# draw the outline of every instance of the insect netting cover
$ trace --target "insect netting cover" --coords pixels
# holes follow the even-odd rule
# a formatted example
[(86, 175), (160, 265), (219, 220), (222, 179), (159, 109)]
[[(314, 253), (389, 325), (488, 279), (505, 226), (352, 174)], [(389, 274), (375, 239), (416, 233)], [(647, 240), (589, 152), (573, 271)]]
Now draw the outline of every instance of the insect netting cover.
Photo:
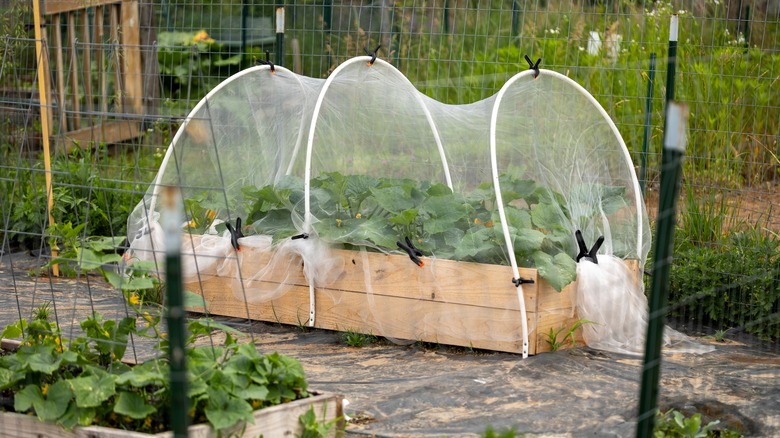
[[(543, 69), (536, 78), (531, 70), (515, 76), (499, 92), (493, 115), (494, 155), (504, 214), (517, 263), (522, 266), (532, 264), (553, 283), (564, 284), (576, 279), (575, 311), (583, 323), (583, 337), (590, 347), (621, 353), (635, 354), (643, 352), (648, 318), (648, 306), (641, 279), (629, 266), (643, 267), (651, 244), (648, 220), (631, 159), (620, 135), (604, 110), (587, 91), (565, 76)], [(665, 345), (678, 351), (703, 352), (707, 349), (694, 344), (681, 334), (667, 328)]]
[[(305, 150), (304, 137), (309, 125), (313, 104), (324, 81), (300, 76), (278, 66), (273, 73), (268, 65), (245, 70), (224, 81), (196, 105), (174, 136), (157, 176), (128, 219), (128, 240), (134, 262), (155, 263), (153, 268), (162, 272), (164, 237), (160, 219), (162, 186), (171, 185), (180, 187), (187, 221), (182, 224), (183, 238), (182, 251), (184, 282), (205, 281), (216, 275), (235, 279), (233, 292), (242, 299), (269, 299), (283, 294), (287, 287), (286, 277), (295, 263), (299, 263), (294, 242), (279, 246), (276, 257), (247, 264), (232, 245), (228, 227), (237, 227), (248, 236), (240, 239), (243, 245), (269, 249), (274, 245), (272, 233), (261, 234), (251, 231), (261, 223), (263, 229), (288, 229), (291, 219), (287, 205), (280, 211), (259, 202), (261, 188), (273, 187), (279, 190), (289, 187), (298, 189), (283, 201), (288, 205), (302, 200), (302, 173), (296, 176), (295, 158), (303, 159)], [(265, 283), (255, 280), (273, 275), (278, 283)], [(237, 218), (243, 218), (243, 224), (237, 224)]]

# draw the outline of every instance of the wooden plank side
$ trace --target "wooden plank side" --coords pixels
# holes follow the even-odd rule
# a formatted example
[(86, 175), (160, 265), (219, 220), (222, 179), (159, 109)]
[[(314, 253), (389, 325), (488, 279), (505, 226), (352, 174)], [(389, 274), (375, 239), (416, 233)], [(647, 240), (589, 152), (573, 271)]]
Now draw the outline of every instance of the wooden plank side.
[[(93, 113), (93, 107), (92, 72), (92, 61), (91, 54), (93, 47), (90, 36), (90, 32), (89, 17), (85, 10), (80, 15), (82, 30), (81, 36), (82, 50), (82, 78), (85, 97), (85, 109), (87, 113)], [(90, 114), (86, 116), (91, 120), (92, 116)]]
[[(510, 267), (457, 261), (426, 259), (426, 264), (422, 269), (402, 255), (343, 250), (332, 250), (331, 255), (337, 260), (338, 272), (334, 275), (335, 281), (325, 284), (326, 288), (365, 293), (369, 289), (376, 295), (390, 295), (413, 299), (515, 310), (519, 310), (516, 288), (511, 282), (512, 274)], [(259, 270), (270, 271), (270, 255), (265, 249), (243, 245), (241, 255), (241, 278), (245, 280), (254, 279), (272, 283), (284, 283), (308, 287), (309, 283), (300, 268), (290, 271), (298, 262), (293, 261), (281, 263), (277, 268), (283, 268), (283, 272), (268, 272), (258, 277)], [(520, 268), (522, 278), (535, 280), (535, 284), (525, 284), (523, 288), (526, 310), (532, 312), (537, 309), (536, 298), (539, 281), (536, 270)], [(192, 236), (193, 244), (198, 245), (200, 236)], [(237, 278), (235, 269), (230, 277)]]
[(121, 0), (46, 0), (42, 2), (42, 10), (44, 15), (48, 15), (62, 13), (79, 10), (82, 10), (89, 7), (112, 4), (121, 3)]
[(123, 54), (122, 61), (123, 87), (124, 107), (126, 112), (134, 114), (143, 114), (143, 97), (142, 70), (140, 46), (139, 4), (137, 0), (125, 0), (121, 7), (121, 18), (120, 31)]
[[(448, 303), (399, 296), (370, 294), (326, 288), (315, 290), (316, 319), (314, 327), (332, 330), (360, 332), (413, 341), (421, 341), (517, 353), (522, 351), (522, 336), (519, 312), (514, 310)], [(291, 285), (283, 296), (269, 302), (252, 304), (236, 297), (231, 289), (231, 280), (215, 277), (198, 284), (187, 284), (184, 288), (203, 295), (207, 303), (208, 312), (220, 315), (296, 325), (303, 325), (309, 320), (309, 287)], [(536, 313), (528, 312), (529, 327), (535, 327)], [(531, 351), (535, 344), (531, 341)]]
[(68, 12), (66, 16), (70, 74), (70, 93), (71, 97), (73, 129), (79, 130), (80, 126), (80, 101), (78, 80), (79, 74), (78, 60), (76, 44), (76, 21), (74, 12)]
[(75, 432), (70, 431), (66, 431), (56, 424), (45, 423), (38, 420), (38, 418), (16, 413), (4, 412), (0, 414), (0, 438), (80, 438)]
[(112, 144), (121, 142), (129, 139), (138, 137), (141, 131), (139, 122), (133, 121), (113, 120), (115, 121), (107, 121), (93, 126), (89, 126), (81, 129), (64, 133), (65, 144), (64, 145), (66, 151), (70, 151), (74, 147), (95, 146), (91, 143), (99, 143)]
[[(362, 292), (366, 290), (368, 281), (373, 292), (380, 295), (389, 294), (407, 298), (515, 310), (520, 310), (516, 290), (512, 282), (512, 267), (438, 259), (425, 259), (425, 265), (421, 268), (412, 263), (407, 256), (369, 252), (334, 250), (333, 254), (343, 260), (342, 272), (335, 283), (326, 286), (330, 289), (336, 289)], [(533, 269), (520, 269), (521, 277), (535, 280), (534, 284), (523, 285), (524, 297), (527, 311), (534, 311), (536, 307), (537, 286), (538, 282), (537, 271)]]

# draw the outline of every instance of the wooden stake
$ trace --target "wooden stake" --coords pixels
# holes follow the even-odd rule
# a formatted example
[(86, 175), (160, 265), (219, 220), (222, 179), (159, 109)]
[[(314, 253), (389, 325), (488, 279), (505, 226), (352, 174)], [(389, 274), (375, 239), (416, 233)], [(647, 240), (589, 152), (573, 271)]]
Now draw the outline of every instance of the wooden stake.
[[(41, 18), (40, 0), (33, 0), (33, 8), (36, 55), (38, 60), (37, 65), (37, 70), (40, 104), (42, 137), (44, 152), (45, 177), (47, 197), (47, 209), (49, 226), (54, 225), (54, 219), (52, 213), (54, 202), (52, 188), (51, 163), (49, 142), (50, 132), (49, 122), (48, 93), (45, 80), (48, 67), (48, 63), (44, 55), (43, 44), (43, 36)], [(52, 272), (54, 276), (59, 276), (59, 272), (58, 265), (52, 265)], [(52, 259), (56, 258), (57, 253), (52, 247)]]

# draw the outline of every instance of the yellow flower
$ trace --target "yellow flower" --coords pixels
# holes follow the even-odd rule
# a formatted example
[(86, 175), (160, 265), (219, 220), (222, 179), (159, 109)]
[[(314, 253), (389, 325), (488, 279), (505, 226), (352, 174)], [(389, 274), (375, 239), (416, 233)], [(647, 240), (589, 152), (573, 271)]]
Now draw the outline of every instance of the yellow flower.
[(357, 213), (356, 216), (357, 219), (361, 219), (362, 216), (361, 213)]
[(475, 218), (473, 222), (476, 225), (481, 223), (480, 219), (479, 218)]
[(341, 227), (342, 223), (342, 220), (337, 218), (336, 221), (336, 223), (337, 227)]
[(140, 299), (137, 293), (132, 293), (128, 299), (128, 300), (131, 305), (136, 306), (140, 304)]
[(216, 216), (216, 211), (209, 209), (207, 211), (207, 218), (211, 221), (213, 221)]
[(215, 40), (209, 37), (208, 33), (204, 30), (201, 30), (194, 35), (192, 41), (193, 43), (197, 43), (201, 42), (204, 43), (211, 44), (215, 42)]
[(151, 427), (152, 421), (151, 417), (146, 417), (144, 420), (144, 425), (148, 428), (150, 428)]
[(152, 316), (147, 312), (144, 312), (143, 317), (144, 320), (151, 323), (153, 320)]
[(41, 386), (41, 392), (43, 396), (47, 396), (46, 395), (48, 391), (49, 385), (47, 384), (45, 384)]
[(493, 221), (489, 221), (485, 223), (485, 227), (490, 228), (492, 228), (494, 226), (494, 222)]
[(261, 402), (258, 400), (252, 400), (251, 405), (253, 409), (257, 409), (261, 406)]

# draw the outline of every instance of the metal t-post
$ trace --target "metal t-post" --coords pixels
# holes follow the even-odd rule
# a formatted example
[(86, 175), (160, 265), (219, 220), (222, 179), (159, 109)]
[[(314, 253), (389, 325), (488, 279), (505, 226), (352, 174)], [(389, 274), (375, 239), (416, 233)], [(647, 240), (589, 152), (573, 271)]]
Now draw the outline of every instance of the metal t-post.
[(646, 175), (648, 147), (650, 136), (652, 113), (652, 102), (654, 91), (654, 87), (656, 63), (656, 55), (654, 52), (650, 54), (650, 61), (648, 75), (648, 81), (645, 114), (642, 150), (640, 160), (640, 173), (639, 180), (640, 186), (643, 196), (646, 194), (647, 173)]
[(668, 295), (669, 279), (673, 249), (676, 207), (682, 171), (682, 164), (685, 147), (688, 111), (684, 106), (673, 102), (678, 34), (678, 17), (674, 14), (671, 19), (668, 53), (668, 61), (666, 99), (666, 113), (664, 123), (664, 141), (662, 155), (660, 195), (653, 266), (653, 278), (649, 303), (649, 316), (642, 376), (636, 438), (651, 438), (653, 434), (660, 376), (661, 351)]
[(190, 403), (187, 393), (187, 380), (185, 346), (185, 315), (183, 303), (181, 255), (181, 229), (183, 205), (179, 190), (172, 187), (166, 187), (163, 192), (163, 208), (162, 217), (165, 240), (167, 323), (169, 346), (171, 400), (170, 412), (171, 416), (171, 427), (175, 438), (186, 438), (188, 434), (188, 411), (190, 407)]

